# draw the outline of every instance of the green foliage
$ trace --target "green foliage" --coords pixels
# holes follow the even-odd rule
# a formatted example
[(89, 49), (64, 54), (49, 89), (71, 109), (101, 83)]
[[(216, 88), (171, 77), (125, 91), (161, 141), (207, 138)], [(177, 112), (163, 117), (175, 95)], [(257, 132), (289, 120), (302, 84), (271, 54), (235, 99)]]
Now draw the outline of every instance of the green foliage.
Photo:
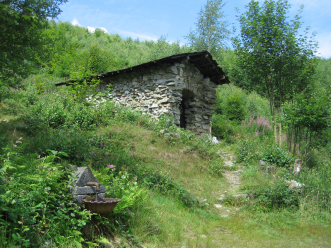
[(9, 98), (11, 98), (13, 94), (10, 90), (8, 86), (7, 86), (3, 83), (0, 81), (0, 103), (6, 99)]
[(193, 208), (196, 207), (202, 207), (206, 206), (202, 203), (195, 197), (186, 189), (182, 186), (174, 181), (171, 177), (167, 175), (163, 175), (155, 170), (137, 166), (134, 170), (135, 175), (137, 175), (138, 183), (141, 183), (148, 188), (153, 189), (161, 193), (161, 194), (172, 195), (179, 199), (185, 206)]
[(79, 164), (86, 160), (90, 158), (90, 152), (91, 146), (90, 135), (85, 132), (77, 130), (71, 130), (62, 129), (58, 130), (45, 130), (35, 135), (34, 139), (30, 140), (25, 149), (25, 152), (30, 153), (36, 152), (40, 155), (44, 157), (46, 149), (56, 150), (65, 152), (70, 157), (68, 157), (70, 161)]
[(270, 106), (269, 101), (265, 98), (262, 97), (254, 91), (247, 94), (247, 97), (245, 105), (245, 109), (246, 117), (257, 116), (263, 116), (270, 120)]
[(243, 162), (248, 163), (257, 160), (259, 156), (257, 153), (257, 148), (256, 144), (253, 141), (249, 140), (244, 140), (237, 148), (235, 152), (236, 156), (236, 162), (240, 163)]
[(287, 184), (284, 181), (280, 180), (273, 185), (268, 187), (260, 187), (254, 192), (256, 200), (254, 203), (253, 208), (256, 211), (268, 212), (274, 210), (288, 208), (292, 210), (297, 210), (299, 206), (300, 202), (300, 195), (302, 195), (302, 190), (289, 189)]
[(331, 190), (330, 186), (331, 180), (331, 171), (330, 166), (331, 168), (330, 162), (324, 159), (321, 155), (320, 157), (315, 159), (319, 162), (312, 168), (307, 167), (303, 169), (300, 175), (300, 181), (305, 184), (304, 191), (304, 197), (305, 195), (304, 201), (305, 207), (309, 208), (312, 207), (316, 208), (320, 210), (324, 210), (331, 211)]
[(12, 147), (5, 148), (2, 157), (2, 162), (0, 172), (0, 218), (1, 226), (0, 231), (2, 239), (0, 244), (4, 246), (11, 244), (22, 247), (41, 246), (45, 241), (63, 244), (67, 243), (78, 244), (82, 241), (80, 229), (85, 226), (92, 216), (88, 211), (81, 211), (77, 205), (73, 202), (68, 185), (68, 179), (71, 175), (57, 162), (61, 160), (61, 156), (67, 156), (64, 152), (49, 151), (48, 155), (42, 158), (38, 158), (36, 153), (29, 156), (21, 156), (21, 149), (16, 141)]
[(225, 19), (224, 21), (225, 16), (222, 10), (225, 4), (222, 0), (207, 0), (206, 6), (200, 10), (199, 15), (198, 21), (196, 24), (196, 30), (191, 30), (189, 34), (185, 37), (189, 42), (191, 46), (194, 50), (199, 51), (206, 50), (211, 53), (215, 57), (217, 57), (217, 51), (221, 48), (226, 47), (226, 40), (228, 39), (230, 32), (228, 29), (229, 24)]
[(37, 65), (38, 54), (42, 54), (43, 46), (42, 31), (46, 24), (48, 18), (54, 18), (62, 11), (58, 8), (60, 4), (67, 2), (66, 0), (44, 1), (26, 0), (22, 1), (14, 0), (6, 0), (0, 2), (0, 26), (2, 30), (2, 34), (0, 38), (0, 80), (8, 85), (12, 85), (18, 82), (21, 78), (26, 76)]
[(293, 163), (294, 162), (290, 155), (289, 154), (285, 149), (282, 149), (277, 146), (269, 146), (265, 151), (263, 155), (262, 156), (262, 160), (271, 164), (273, 164), (281, 167), (285, 167), (289, 168)]
[(238, 122), (239, 123), (243, 120), (245, 116), (244, 107), (243, 108), (244, 103), (243, 98), (243, 94), (241, 94), (237, 91), (232, 95), (227, 96), (226, 103), (224, 107), (224, 111), (229, 120), (233, 120)]
[(310, 132), (319, 132), (328, 127), (328, 121), (330, 113), (329, 114), (330, 98), (328, 92), (319, 91), (321, 92), (313, 92), (311, 93), (298, 95), (293, 103), (288, 105), (288, 107), (284, 109), (286, 121), (288, 125), (298, 129), (301, 128), (308, 128)]
[(247, 5), (248, 11), (238, 17), (241, 29), (241, 35), (233, 39), (235, 50), (237, 57), (237, 65), (245, 76), (248, 82), (260, 95), (267, 94), (270, 102), (270, 111), (273, 117), (276, 113), (276, 108), (279, 108), (286, 100), (293, 99), (295, 93), (301, 92), (311, 81), (315, 66), (314, 54), (317, 44), (312, 37), (308, 38), (309, 29), (307, 29), (299, 36), (301, 27), (300, 16), (295, 15), (293, 20), (289, 21), (287, 15), (290, 6), (287, 1), (282, 0), (274, 1), (265, 1), (261, 7), (258, 2), (253, 0)]
[(219, 161), (211, 161), (211, 163), (209, 165), (209, 173), (212, 175), (216, 175), (218, 177), (223, 177), (222, 169), (224, 169), (223, 163)]
[(234, 134), (234, 129), (233, 125), (236, 123), (232, 123), (230, 120), (226, 119), (226, 116), (217, 114), (214, 114), (212, 118), (212, 135), (218, 138), (227, 139), (232, 135)]

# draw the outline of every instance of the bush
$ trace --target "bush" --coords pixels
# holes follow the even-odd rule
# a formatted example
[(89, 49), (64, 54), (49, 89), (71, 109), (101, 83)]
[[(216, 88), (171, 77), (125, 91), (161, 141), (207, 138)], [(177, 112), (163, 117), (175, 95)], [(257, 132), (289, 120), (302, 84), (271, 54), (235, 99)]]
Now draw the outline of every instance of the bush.
[(0, 246), (7, 247), (17, 246), (18, 247), (28, 247), (32, 246), (39, 247), (43, 246), (46, 241), (55, 244), (60, 244), (66, 246), (70, 244), (79, 245), (83, 240), (80, 230), (91, 218), (91, 214), (87, 211), (82, 211), (73, 201), (68, 185), (68, 179), (71, 175), (59, 163), (54, 162), (60, 159), (59, 154), (66, 155), (63, 153), (53, 153), (41, 159), (37, 158), (37, 154), (22, 157), (20, 154), (20, 148), (16, 146), (14, 149), (6, 148), (6, 154), (1, 158), (0, 181)]
[(216, 138), (221, 138), (223, 139), (228, 137), (234, 134), (234, 131), (233, 124), (223, 115), (216, 114), (212, 116), (212, 135), (218, 137)]
[(241, 163), (239, 162), (244, 162), (246, 163), (251, 162), (254, 160), (258, 160), (259, 155), (258, 155), (257, 151), (258, 149), (257, 145), (253, 142), (248, 140), (244, 140), (241, 145), (238, 146), (235, 152), (236, 156), (236, 162)]
[(284, 181), (276, 181), (276, 184), (268, 187), (263, 187), (259, 188), (254, 192), (256, 199), (255, 203), (253, 208), (258, 211), (268, 212), (274, 209), (279, 209), (288, 208), (297, 210), (299, 206), (300, 202), (300, 197), (302, 193), (300, 189), (299, 190), (293, 189), (289, 189), (288, 184)]
[(217, 96), (216, 113), (221, 114), (226, 116), (226, 119), (233, 120), (239, 123), (240, 123), (241, 120), (245, 118), (245, 109), (246, 99), (247, 97), (245, 93), (239, 88), (231, 84), (229, 85), (223, 85), (218, 87), (217, 92)]
[(262, 160), (271, 164), (274, 164), (281, 167), (285, 167), (289, 168), (294, 161), (293, 160), (288, 152), (284, 149), (282, 149), (277, 146), (269, 146), (262, 156)]
[(25, 149), (25, 153), (30, 153), (37, 152), (39, 155), (44, 156), (47, 149), (62, 151), (68, 154), (70, 161), (80, 164), (90, 158), (90, 151), (91, 147), (90, 136), (88, 133), (82, 131), (76, 130), (70, 130), (63, 129), (59, 130), (47, 130), (40, 132), (33, 138), (31, 140)]
[(245, 105), (244, 99), (244, 95), (242, 92), (238, 91), (237, 90), (234, 94), (227, 96), (226, 102), (224, 108), (225, 115), (226, 115), (229, 120), (233, 120), (239, 123), (245, 118), (245, 114), (244, 103)]

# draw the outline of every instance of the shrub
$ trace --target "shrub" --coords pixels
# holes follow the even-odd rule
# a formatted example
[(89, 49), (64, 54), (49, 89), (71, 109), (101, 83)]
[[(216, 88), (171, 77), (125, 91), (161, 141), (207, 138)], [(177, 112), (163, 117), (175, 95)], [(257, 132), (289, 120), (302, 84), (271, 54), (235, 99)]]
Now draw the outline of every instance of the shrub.
[(223, 85), (218, 87), (217, 90), (217, 96), (216, 113), (221, 114), (226, 116), (226, 119), (233, 120), (237, 122), (239, 122), (243, 119), (245, 118), (245, 105), (247, 96), (246, 95), (241, 89), (231, 84), (229, 85)]
[(300, 197), (302, 193), (301, 190), (289, 189), (288, 185), (285, 181), (279, 180), (274, 185), (265, 187), (260, 187), (254, 192), (256, 199), (255, 203), (253, 208), (258, 211), (268, 212), (274, 209), (288, 208), (297, 210), (299, 206), (300, 201)]
[(212, 118), (212, 134), (218, 138), (222, 138), (223, 139), (228, 137), (234, 134), (234, 130), (233, 125), (224, 115), (215, 114)]
[(236, 156), (236, 162), (241, 163), (239, 162), (243, 162), (247, 163), (250, 162), (254, 160), (257, 160), (259, 156), (257, 152), (258, 148), (256, 144), (252, 141), (246, 140), (244, 140), (241, 145), (238, 146), (235, 152)]
[(284, 149), (282, 149), (277, 146), (269, 146), (262, 156), (262, 160), (263, 160), (270, 163), (271, 164), (276, 164), (277, 166), (284, 167), (290, 167), (291, 163), (292, 165), (293, 160), (288, 152)]
[(244, 99), (244, 95), (243, 93), (239, 91), (235, 91), (234, 94), (227, 96), (226, 102), (224, 108), (225, 115), (226, 115), (229, 120), (233, 120), (237, 122), (238, 123), (245, 118)]
[(41, 159), (37, 158), (37, 154), (21, 157), (19, 147), (14, 147), (14, 149), (6, 148), (6, 154), (1, 158), (0, 181), (0, 234), (1, 238), (0, 245), (5, 247), (10, 246), (28, 247), (33, 246), (39, 247), (44, 245), (45, 241), (60, 245), (71, 244), (78, 245), (83, 241), (80, 230), (90, 220), (91, 216), (90, 212), (81, 210), (73, 201), (68, 185), (68, 179), (71, 175), (62, 166), (54, 161), (61, 159), (58, 154), (65, 153), (53, 153)]
[(40, 155), (44, 156), (47, 149), (62, 151), (68, 154), (70, 161), (80, 164), (90, 158), (90, 152), (91, 144), (89, 140), (91, 136), (87, 133), (82, 131), (76, 130), (70, 130), (63, 129), (59, 130), (46, 130), (38, 133), (29, 143), (26, 147), (25, 150), (26, 153), (31, 153), (36, 152)]

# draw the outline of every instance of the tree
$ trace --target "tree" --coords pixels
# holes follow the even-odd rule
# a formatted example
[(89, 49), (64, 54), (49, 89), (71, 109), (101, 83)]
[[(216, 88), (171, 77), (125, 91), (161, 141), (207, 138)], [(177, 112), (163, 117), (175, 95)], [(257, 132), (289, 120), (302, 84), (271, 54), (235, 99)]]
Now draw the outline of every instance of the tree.
[(200, 10), (199, 15), (198, 21), (196, 24), (196, 30), (190, 30), (190, 33), (185, 37), (189, 42), (190, 45), (197, 51), (207, 50), (209, 52), (213, 55), (215, 55), (219, 48), (227, 47), (226, 42), (231, 32), (228, 29), (229, 24), (225, 19), (224, 21), (225, 16), (222, 10), (225, 4), (222, 0), (207, 0), (206, 6)]
[(284, 118), (287, 125), (287, 136), (292, 138), (287, 140), (289, 150), (293, 152), (293, 156), (296, 152), (296, 144), (300, 144), (300, 146), (303, 141), (305, 144), (304, 153), (307, 154), (307, 150), (311, 147), (312, 143), (312, 138), (330, 126), (328, 124), (330, 117), (330, 105), (331, 101), (330, 94), (330, 90), (325, 89), (319, 84), (316, 88), (313, 86), (309, 87), (302, 93), (297, 95), (292, 103), (287, 104), (284, 109)]
[(47, 18), (54, 18), (62, 11), (58, 8), (60, 4), (67, 2), (67, 0), (54, 0), (50, 1), (36, 0), (0, 0), (0, 26), (1, 30), (0, 41), (0, 81), (6, 82), (9, 85), (15, 83), (19, 78), (27, 75), (34, 66), (39, 53), (42, 51), (42, 38), (41, 36), (42, 30), (47, 24)]
[[(295, 15), (294, 20), (288, 21), (287, 13), (290, 6), (286, 0), (266, 0), (261, 8), (258, 2), (253, 0), (246, 6), (248, 10), (246, 13), (239, 15), (238, 19), (240, 23), (241, 35), (232, 39), (237, 57), (237, 65), (242, 71), (251, 87), (255, 89), (259, 94), (265, 95), (269, 98), (271, 115), (275, 124), (275, 120), (276, 113), (280, 113), (282, 105), (285, 101), (291, 100), (298, 93), (305, 89), (311, 81), (315, 68), (315, 63), (314, 54), (317, 44), (313, 39), (314, 35), (308, 38), (309, 28), (307, 28), (300, 34), (301, 26), (300, 17), (303, 7), (300, 8), (299, 13)], [(277, 128), (274, 124), (275, 139), (277, 135)], [(281, 124), (279, 127), (281, 134)]]

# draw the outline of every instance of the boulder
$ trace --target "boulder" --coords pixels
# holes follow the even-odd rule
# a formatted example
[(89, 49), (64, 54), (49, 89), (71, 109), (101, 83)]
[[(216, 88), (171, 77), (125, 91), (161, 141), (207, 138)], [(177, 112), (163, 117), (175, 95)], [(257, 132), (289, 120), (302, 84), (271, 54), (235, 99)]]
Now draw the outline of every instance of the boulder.
[(305, 186), (305, 184), (300, 183), (294, 180), (290, 180), (292, 181), (287, 181), (289, 184), (289, 188), (291, 189), (296, 188), (300, 188)]

